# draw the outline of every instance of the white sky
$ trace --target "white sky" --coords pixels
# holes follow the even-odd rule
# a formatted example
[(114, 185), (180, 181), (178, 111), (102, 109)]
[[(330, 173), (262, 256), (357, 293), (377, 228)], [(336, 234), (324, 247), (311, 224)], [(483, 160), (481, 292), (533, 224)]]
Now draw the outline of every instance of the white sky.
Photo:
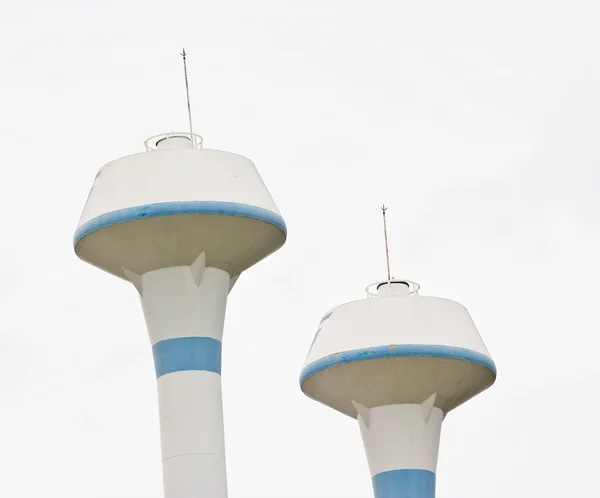
[(599, 118), (598, 7), (595, 1), (473, 1), (385, 2), (328, 1), (8, 2), (0, 18), (0, 130), (3, 144), (0, 206), (4, 212), (0, 264), (0, 492), (2, 498), (157, 498), (162, 496), (157, 404), (152, 356), (135, 288), (76, 259), (71, 238), (96, 172), (105, 162), (141, 150), (144, 138), (188, 125), (179, 50), (187, 48), (195, 129), (205, 137), (205, 146), (239, 153), (253, 159), (289, 225), (289, 238), (284, 248), (243, 275), (230, 296), (226, 324), (223, 373), (228, 475), (231, 498), (368, 498), (373, 494), (357, 422), (303, 397), (298, 386), (299, 371), (323, 312), (362, 295), (363, 287), (385, 275), (379, 205), (389, 204), (392, 274), (421, 282), (422, 294), (447, 297), (467, 305), (499, 369), (495, 386), (448, 416), (443, 427), (438, 472), (437, 498), (596, 497), (600, 394), (598, 287), (600, 277)]

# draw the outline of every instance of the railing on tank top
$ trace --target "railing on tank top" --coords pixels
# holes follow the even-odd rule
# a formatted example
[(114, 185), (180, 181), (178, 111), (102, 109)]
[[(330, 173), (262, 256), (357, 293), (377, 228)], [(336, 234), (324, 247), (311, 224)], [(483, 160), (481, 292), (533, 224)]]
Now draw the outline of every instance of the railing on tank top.
[(188, 132), (167, 132), (169, 133), (164, 133), (153, 136), (144, 141), (144, 145), (147, 152), (151, 151), (158, 150), (157, 144), (163, 140), (167, 140), (173, 138), (184, 138), (189, 139), (192, 145), (192, 148), (202, 148), (203, 141), (203, 137), (197, 134)]
[[(372, 298), (383, 297), (378, 294), (377, 289), (380, 285), (386, 284), (390, 285), (396, 283), (400, 284), (401, 283), (407, 284), (409, 289), (409, 295), (417, 295), (420, 289), (420, 285), (416, 282), (404, 279), (389, 279), (391, 280), (386, 280), (375, 282), (369, 285), (365, 289), (368, 298)], [(382, 296), (385, 297), (391, 297), (389, 296)]]

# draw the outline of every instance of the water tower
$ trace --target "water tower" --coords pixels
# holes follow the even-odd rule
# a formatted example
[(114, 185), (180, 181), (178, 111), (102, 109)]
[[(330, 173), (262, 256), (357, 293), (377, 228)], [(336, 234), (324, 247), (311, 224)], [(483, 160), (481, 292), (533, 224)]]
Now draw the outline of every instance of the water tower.
[(146, 151), (112, 161), (99, 170), (74, 236), (75, 252), (82, 260), (133, 284), (139, 293), (153, 352), (158, 388), (164, 492), (166, 498), (225, 498), (227, 493), (221, 387), (221, 356), (224, 319), (228, 295), (241, 273), (280, 248), (286, 240), (286, 225), (253, 163), (244, 157), (223, 151), (203, 149), (201, 137), (190, 132), (159, 135), (145, 141)]
[(435, 478), (442, 421), (447, 413), (491, 386), (496, 379), (496, 367), (468, 312), (461, 304), (445, 299), (418, 295), (419, 287), (415, 282), (390, 278), (388, 265), (388, 279), (366, 287), (367, 298), (344, 304), (326, 313), (321, 320), (300, 377), (301, 390), (308, 396), (358, 421), (372, 478), (375, 498), (433, 498), (435, 494)]

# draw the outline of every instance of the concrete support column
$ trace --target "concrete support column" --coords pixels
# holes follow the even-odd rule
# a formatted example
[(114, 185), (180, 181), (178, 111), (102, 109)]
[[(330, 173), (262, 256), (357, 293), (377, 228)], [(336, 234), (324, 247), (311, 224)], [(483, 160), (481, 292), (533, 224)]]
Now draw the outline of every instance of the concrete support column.
[(435, 478), (443, 413), (440, 409), (433, 406), (432, 398), (422, 404), (403, 404), (383, 406), (368, 409), (361, 407), (358, 420), (373, 482), (375, 498), (435, 498)]
[(199, 260), (189, 267), (164, 268), (144, 274), (138, 285), (147, 326), (152, 344), (158, 387), (164, 490), (165, 498), (227, 498), (227, 491), (221, 385), (221, 345), (227, 297), (231, 279), (224, 270), (204, 267), (203, 257)]

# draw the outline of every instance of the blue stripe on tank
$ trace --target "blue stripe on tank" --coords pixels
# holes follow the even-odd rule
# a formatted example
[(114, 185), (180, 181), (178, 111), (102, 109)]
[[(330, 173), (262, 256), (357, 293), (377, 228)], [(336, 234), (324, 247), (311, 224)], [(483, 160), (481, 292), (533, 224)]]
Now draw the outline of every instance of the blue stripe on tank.
[(283, 233), (287, 235), (287, 227), (283, 219), (280, 215), (266, 209), (250, 205), (232, 202), (210, 201), (184, 201), (182, 202), (163, 202), (121, 209), (101, 215), (86, 222), (76, 230), (73, 241), (74, 246), (84, 237), (98, 230), (117, 224), (144, 218), (148, 218), (173, 215), (192, 214), (204, 214), (227, 215), (249, 218), (268, 223), (280, 229)]
[(207, 371), (221, 374), (221, 357), (222, 345), (221, 341), (208, 337), (179, 337), (158, 342), (152, 346), (156, 373), (157, 378), (163, 375), (175, 372), (194, 370)]
[(322, 329), (322, 327), (319, 327), (314, 337), (310, 347), (309, 350), (309, 354), (310, 352), (310, 351), (314, 345)]
[(372, 478), (375, 498), (435, 498), (435, 488), (436, 474), (428, 470), (416, 469), (402, 469), (400, 470), (393, 470), (377, 474)]
[(333, 312), (328, 312), (321, 320), (320, 325), (314, 337), (310, 347), (309, 350), (309, 354), (320, 333), (322, 329), (322, 323), (329, 319), (332, 316)]
[(304, 367), (301, 373), (300, 380), (301, 384), (309, 377), (323, 370), (340, 365), (364, 360), (395, 357), (432, 357), (456, 359), (471, 362), (484, 366), (496, 374), (496, 367), (492, 359), (481, 353), (467, 349), (448, 346), (408, 344), (409, 345), (394, 345), (352, 350), (327, 356), (316, 361)]

